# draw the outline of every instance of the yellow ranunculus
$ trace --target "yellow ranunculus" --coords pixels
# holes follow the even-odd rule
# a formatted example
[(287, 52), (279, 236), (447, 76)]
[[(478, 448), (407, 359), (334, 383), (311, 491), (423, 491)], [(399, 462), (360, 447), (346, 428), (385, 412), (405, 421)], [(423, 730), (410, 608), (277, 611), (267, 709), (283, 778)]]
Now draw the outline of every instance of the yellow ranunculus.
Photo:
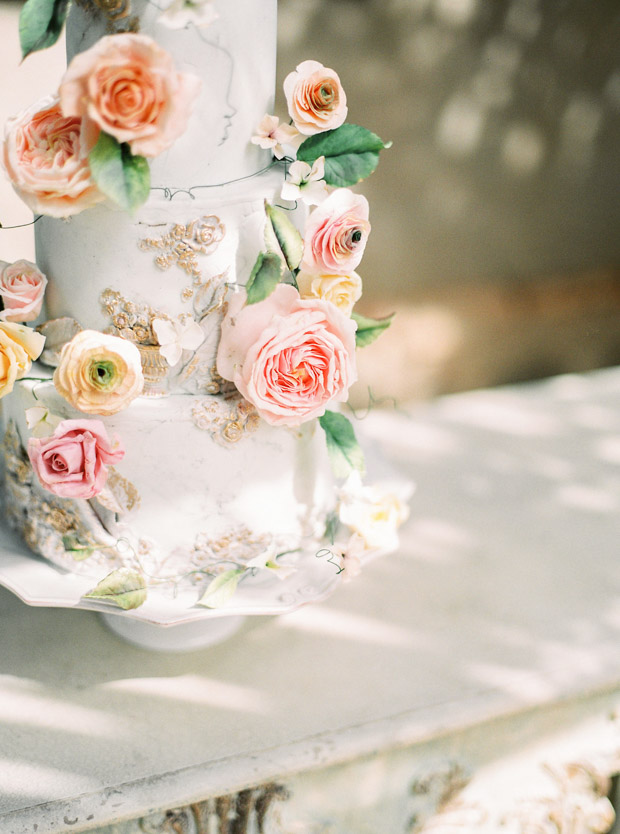
[(30, 328), (20, 324), (7, 322), (0, 322), (0, 398), (10, 393), (13, 389), (15, 381), (24, 377), (30, 369), (32, 360), (37, 359), (43, 349), (45, 337)]

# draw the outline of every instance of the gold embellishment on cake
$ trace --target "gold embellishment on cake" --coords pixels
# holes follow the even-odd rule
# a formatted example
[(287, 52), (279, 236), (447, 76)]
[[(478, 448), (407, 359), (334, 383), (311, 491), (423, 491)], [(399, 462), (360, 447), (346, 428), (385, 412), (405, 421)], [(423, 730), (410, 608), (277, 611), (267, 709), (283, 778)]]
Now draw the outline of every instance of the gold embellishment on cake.
[[(269, 534), (255, 534), (247, 526), (243, 526), (217, 538), (212, 537), (205, 533), (197, 534), (190, 556), (191, 563), (194, 568), (209, 568), (213, 569), (210, 563), (221, 562), (221, 571), (225, 570), (230, 567), (226, 560), (239, 564), (244, 564), (268, 548), (273, 542), (273, 536)], [(196, 581), (203, 581), (204, 577), (197, 576)]]
[(138, 344), (138, 349), (141, 355), (144, 380), (144, 387), (142, 395), (154, 397), (159, 396), (164, 396), (168, 393), (167, 388), (167, 379), (170, 368), (167, 362), (161, 354), (160, 349), (158, 345), (150, 345)]
[[(162, 270), (167, 270), (174, 264), (194, 280), (194, 284), (201, 283), (200, 279), (202, 275), (198, 260), (198, 255), (207, 255), (213, 253), (225, 235), (225, 226), (216, 215), (208, 215), (187, 224), (174, 224), (166, 234), (159, 237), (147, 237), (138, 242), (139, 248), (143, 251), (156, 250), (158, 253), (153, 262)], [(194, 291), (192, 287), (185, 287), (182, 292), (182, 299), (186, 301), (191, 299)]]
[(238, 395), (226, 400), (217, 399), (201, 400), (192, 407), (192, 419), (197, 428), (209, 432), (214, 440), (222, 445), (228, 445), (238, 442), (247, 434), (254, 432), (258, 427), (260, 418), (252, 405)]
[(100, 503), (115, 512), (125, 513), (130, 512), (139, 506), (141, 499), (138, 491), (135, 485), (122, 476), (114, 467), (109, 467), (108, 472), (108, 477), (105, 488), (104, 493), (109, 494), (112, 499), (108, 507), (101, 499), (101, 494), (97, 497)]
[[(96, 15), (103, 15), (107, 18), (106, 34), (115, 34), (125, 32), (138, 32), (140, 23), (139, 16), (135, 15), (129, 18), (131, 11), (131, 4), (130, 0), (75, 0), (78, 6), (82, 7), (86, 12)], [(125, 21), (121, 25), (119, 21)]]
[(120, 292), (107, 288), (101, 293), (100, 302), (104, 313), (108, 315), (112, 323), (104, 332), (131, 340), (138, 345), (157, 345), (157, 339), (152, 328), (152, 321), (157, 318), (169, 320), (169, 316), (146, 305), (138, 305), (123, 297)]

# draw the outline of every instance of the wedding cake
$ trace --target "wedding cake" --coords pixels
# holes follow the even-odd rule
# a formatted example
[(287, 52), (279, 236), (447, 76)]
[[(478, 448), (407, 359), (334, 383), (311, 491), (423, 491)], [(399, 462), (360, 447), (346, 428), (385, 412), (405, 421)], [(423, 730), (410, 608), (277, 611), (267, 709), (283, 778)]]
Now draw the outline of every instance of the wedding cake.
[[(364, 459), (342, 407), (356, 376), (355, 353), (390, 323), (358, 316), (352, 309), (362, 290), (357, 268), (370, 230), (367, 200), (348, 188), (373, 171), (384, 142), (367, 130), (347, 122), (347, 98), (337, 73), (314, 61), (302, 61), (284, 82), (290, 122), (274, 117), (277, 0), (176, 0), (168, 7), (138, 0), (74, 0), (66, 26), (68, 66), (57, 92), (8, 121), (2, 159), (13, 186), (35, 214), (36, 263), (2, 264), (0, 330), (7, 517), (33, 550), (64, 569), (94, 577), (91, 596), (127, 608), (141, 605), (153, 583), (194, 584), (201, 606), (225, 605), (239, 583), (276, 578), (327, 551), (338, 573), (355, 573), (364, 555), (393, 546), (395, 529), (407, 513), (399, 494), (363, 484)], [(27, 0), (19, 25), (24, 55), (56, 40), (63, 22), (55, 16), (42, 17), (39, 0)]]

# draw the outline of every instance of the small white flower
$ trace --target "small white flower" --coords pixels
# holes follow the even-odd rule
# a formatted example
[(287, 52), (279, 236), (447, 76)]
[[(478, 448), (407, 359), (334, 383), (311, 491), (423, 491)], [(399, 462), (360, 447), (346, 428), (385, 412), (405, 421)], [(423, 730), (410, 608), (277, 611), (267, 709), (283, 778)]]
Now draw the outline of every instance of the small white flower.
[(312, 166), (302, 161), (297, 161), (291, 164), (288, 172), (287, 179), (282, 188), (281, 195), (282, 199), (294, 201), (300, 199), (307, 205), (317, 205), (324, 201), (329, 195), (328, 187), (324, 179), (324, 172), (325, 156), (318, 157)]
[(339, 518), (344, 525), (361, 537), (369, 549), (382, 548), (393, 549), (398, 546), (398, 527), (408, 518), (409, 512), (407, 501), (414, 490), (410, 483), (400, 484), (378, 483), (364, 487), (358, 472), (353, 472), (346, 481), (340, 493)]
[(274, 573), (278, 579), (283, 580), (297, 571), (295, 567), (282, 565), (277, 562), (277, 551), (273, 544), (268, 546), (265, 550), (247, 562), (245, 567), (257, 570), (263, 569), (267, 569)]
[(280, 125), (278, 116), (266, 114), (258, 125), (256, 134), (251, 137), (251, 142), (259, 146), (264, 149), (271, 149), (274, 155), (278, 159), (282, 159), (286, 154), (284, 147), (285, 145), (290, 147), (291, 151), (296, 151), (304, 138), (293, 125), (284, 124)]
[(51, 413), (48, 408), (41, 406), (36, 406), (30, 408), (25, 411), (25, 415), (28, 428), (30, 429), (33, 437), (39, 438), (51, 436), (56, 428), (63, 418)]
[(199, 28), (205, 28), (219, 17), (213, 6), (211, 0), (174, 0), (158, 19), (158, 22), (172, 29), (181, 29), (186, 27), (187, 25), (192, 24)]
[(195, 350), (204, 342), (205, 335), (198, 323), (192, 320), (185, 322), (154, 319), (152, 325), (160, 346), (160, 352), (170, 366), (176, 365), (181, 359), (183, 350)]

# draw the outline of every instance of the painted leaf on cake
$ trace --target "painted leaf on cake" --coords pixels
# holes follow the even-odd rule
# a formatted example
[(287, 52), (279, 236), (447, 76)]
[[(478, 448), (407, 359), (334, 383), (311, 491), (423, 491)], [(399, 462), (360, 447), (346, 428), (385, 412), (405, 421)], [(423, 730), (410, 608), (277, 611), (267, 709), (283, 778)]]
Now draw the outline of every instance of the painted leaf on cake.
[(356, 342), (356, 347), (363, 347), (370, 344), (385, 330), (390, 326), (394, 314), (381, 319), (375, 319), (363, 316), (356, 313), (352, 313), (352, 319), (357, 323)]
[(353, 470), (363, 474), (365, 471), (365, 462), (363, 452), (355, 436), (354, 430), (350, 420), (340, 413), (330, 411), (326, 411), (324, 415), (318, 420), (326, 435), (327, 447), (333, 472), (336, 478), (346, 478)]
[(382, 149), (390, 147), (391, 143), (385, 143), (375, 134), (363, 127), (351, 124), (345, 124), (336, 129), (311, 136), (302, 143), (297, 152), (297, 159), (312, 165), (321, 156), (325, 156), (325, 169), (324, 178), (328, 185), (339, 187), (353, 186), (373, 173), (379, 163), (379, 153)]
[(147, 597), (146, 583), (144, 578), (138, 571), (127, 568), (121, 568), (111, 572), (90, 591), (83, 596), (86, 598), (112, 604), (126, 610), (135, 609), (144, 603)]
[(232, 596), (236, 591), (240, 578), (245, 572), (245, 568), (236, 568), (224, 572), (211, 581), (202, 597), (198, 602), (199, 605), (209, 608), (218, 608), (225, 604)]
[(251, 273), (246, 285), (247, 301), (249, 305), (257, 303), (267, 298), (273, 291), (280, 281), (282, 274), (282, 262), (280, 256), (273, 252), (260, 252)]
[(67, 15), (69, 0), (27, 0), (21, 11), (19, 21), (19, 34), (23, 60), (33, 52), (52, 46), (59, 38)]
[(280, 255), (291, 272), (298, 268), (303, 254), (303, 241), (299, 232), (287, 215), (286, 211), (266, 203), (265, 207), (268, 220), (265, 229), (265, 243), (269, 251)]
[(132, 155), (127, 144), (119, 144), (117, 140), (102, 131), (89, 156), (89, 163), (92, 176), (99, 189), (122, 208), (132, 214), (149, 197), (150, 183), (150, 170), (145, 158)]

